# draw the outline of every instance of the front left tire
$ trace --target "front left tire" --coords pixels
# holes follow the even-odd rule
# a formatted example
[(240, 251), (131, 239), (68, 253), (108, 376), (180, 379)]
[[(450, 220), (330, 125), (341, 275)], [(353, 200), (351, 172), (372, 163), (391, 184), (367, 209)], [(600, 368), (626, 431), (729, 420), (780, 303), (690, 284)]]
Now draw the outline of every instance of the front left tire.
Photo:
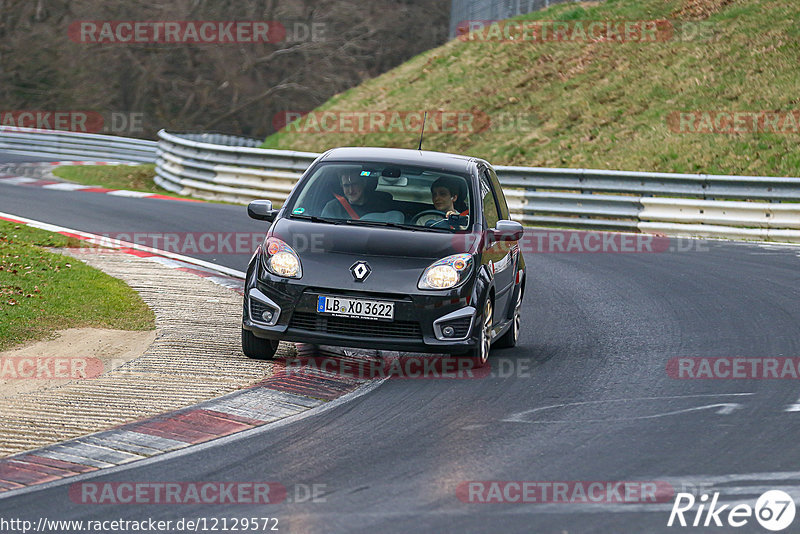
[(507, 332), (495, 341), (495, 346), (498, 348), (512, 348), (516, 346), (519, 339), (521, 323), (521, 313), (523, 293), (520, 288), (514, 310), (511, 325)]
[(280, 341), (258, 338), (251, 332), (242, 328), (242, 348), (243, 352), (248, 358), (260, 360), (273, 360)]
[(486, 365), (491, 347), (492, 319), (492, 301), (488, 297), (484, 307), (483, 312), (476, 322), (476, 327), (480, 328), (479, 333), (479, 340), (477, 346), (468, 352), (461, 355), (462, 358), (468, 358), (472, 360), (474, 368), (481, 368)]

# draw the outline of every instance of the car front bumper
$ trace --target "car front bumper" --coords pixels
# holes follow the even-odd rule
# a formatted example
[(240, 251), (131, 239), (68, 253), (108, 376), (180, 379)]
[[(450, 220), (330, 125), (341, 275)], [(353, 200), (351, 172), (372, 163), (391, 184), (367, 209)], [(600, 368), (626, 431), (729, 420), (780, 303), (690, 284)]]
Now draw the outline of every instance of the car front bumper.
[[(473, 285), (470, 281), (453, 290), (422, 292), (406, 295), (383, 292), (361, 292), (325, 287), (311, 287), (298, 280), (289, 280), (258, 272), (258, 260), (248, 279), (244, 298), (243, 327), (260, 338), (325, 345), (413, 352), (440, 353), (462, 353), (477, 347), (477, 309), (474, 305)], [(334, 316), (318, 313), (317, 308), (318, 295), (336, 296), (394, 302), (394, 320), (390, 322)], [(451, 326), (453, 333), (446, 337), (446, 326)], [(270, 321), (263, 319), (265, 310)]]

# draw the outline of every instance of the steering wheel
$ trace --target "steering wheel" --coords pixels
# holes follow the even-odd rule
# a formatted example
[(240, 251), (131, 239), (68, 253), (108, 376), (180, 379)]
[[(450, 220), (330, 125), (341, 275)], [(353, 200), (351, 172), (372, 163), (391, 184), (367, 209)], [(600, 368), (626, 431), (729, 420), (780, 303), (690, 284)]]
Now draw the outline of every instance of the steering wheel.
[[(448, 221), (444, 212), (433, 209), (425, 210), (415, 215), (411, 220), (411, 224), (417, 225), (432, 226), (434, 227), (441, 222), (447, 223)], [(427, 224), (431, 222), (433, 224)]]

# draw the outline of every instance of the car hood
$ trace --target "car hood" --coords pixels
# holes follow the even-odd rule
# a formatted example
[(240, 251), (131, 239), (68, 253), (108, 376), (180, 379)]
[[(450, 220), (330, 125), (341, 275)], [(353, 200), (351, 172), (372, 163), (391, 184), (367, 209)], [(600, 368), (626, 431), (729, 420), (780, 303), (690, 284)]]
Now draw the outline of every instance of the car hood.
[[(302, 282), (308, 286), (365, 292), (389, 292), (407, 295), (418, 292), (417, 283), (424, 269), (436, 260), (457, 253), (468, 252), (476, 237), (472, 234), (455, 234), (387, 228), (330, 224), (286, 219), (278, 219), (270, 230), (270, 235), (279, 238), (294, 248), (300, 258), (303, 271)], [(366, 261), (372, 271), (365, 281), (355, 281), (350, 269), (359, 261)]]
[(282, 218), (277, 221), (270, 230), (270, 234), (286, 242), (302, 257), (310, 255), (338, 253), (359, 256), (402, 258), (417, 258), (429, 260), (437, 260), (450, 255), (469, 251), (476, 238), (471, 234), (457, 234), (366, 226), (359, 226), (344, 224), (336, 225), (332, 224)]

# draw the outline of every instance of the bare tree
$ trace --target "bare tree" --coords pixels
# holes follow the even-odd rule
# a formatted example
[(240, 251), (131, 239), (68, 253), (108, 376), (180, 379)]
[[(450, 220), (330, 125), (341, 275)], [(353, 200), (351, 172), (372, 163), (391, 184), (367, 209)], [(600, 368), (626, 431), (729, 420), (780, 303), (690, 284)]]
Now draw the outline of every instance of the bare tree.
[[(79, 110), (143, 112), (146, 137), (152, 137), (161, 126), (175, 130), (217, 130), (261, 137), (273, 132), (273, 117), (281, 110), (311, 110), (331, 96), (387, 70), (418, 53), (445, 42), (449, 4), (448, 0), (375, 0), (368, 2), (349, 0), (178, 0), (168, 3), (143, 4), (117, 0), (0, 0), (0, 110)], [(287, 29), (287, 37), (278, 42), (225, 44), (127, 43), (81, 43), (68, 38), (69, 25), (78, 21), (176, 21), (180, 20), (237, 21), (278, 21)]]

